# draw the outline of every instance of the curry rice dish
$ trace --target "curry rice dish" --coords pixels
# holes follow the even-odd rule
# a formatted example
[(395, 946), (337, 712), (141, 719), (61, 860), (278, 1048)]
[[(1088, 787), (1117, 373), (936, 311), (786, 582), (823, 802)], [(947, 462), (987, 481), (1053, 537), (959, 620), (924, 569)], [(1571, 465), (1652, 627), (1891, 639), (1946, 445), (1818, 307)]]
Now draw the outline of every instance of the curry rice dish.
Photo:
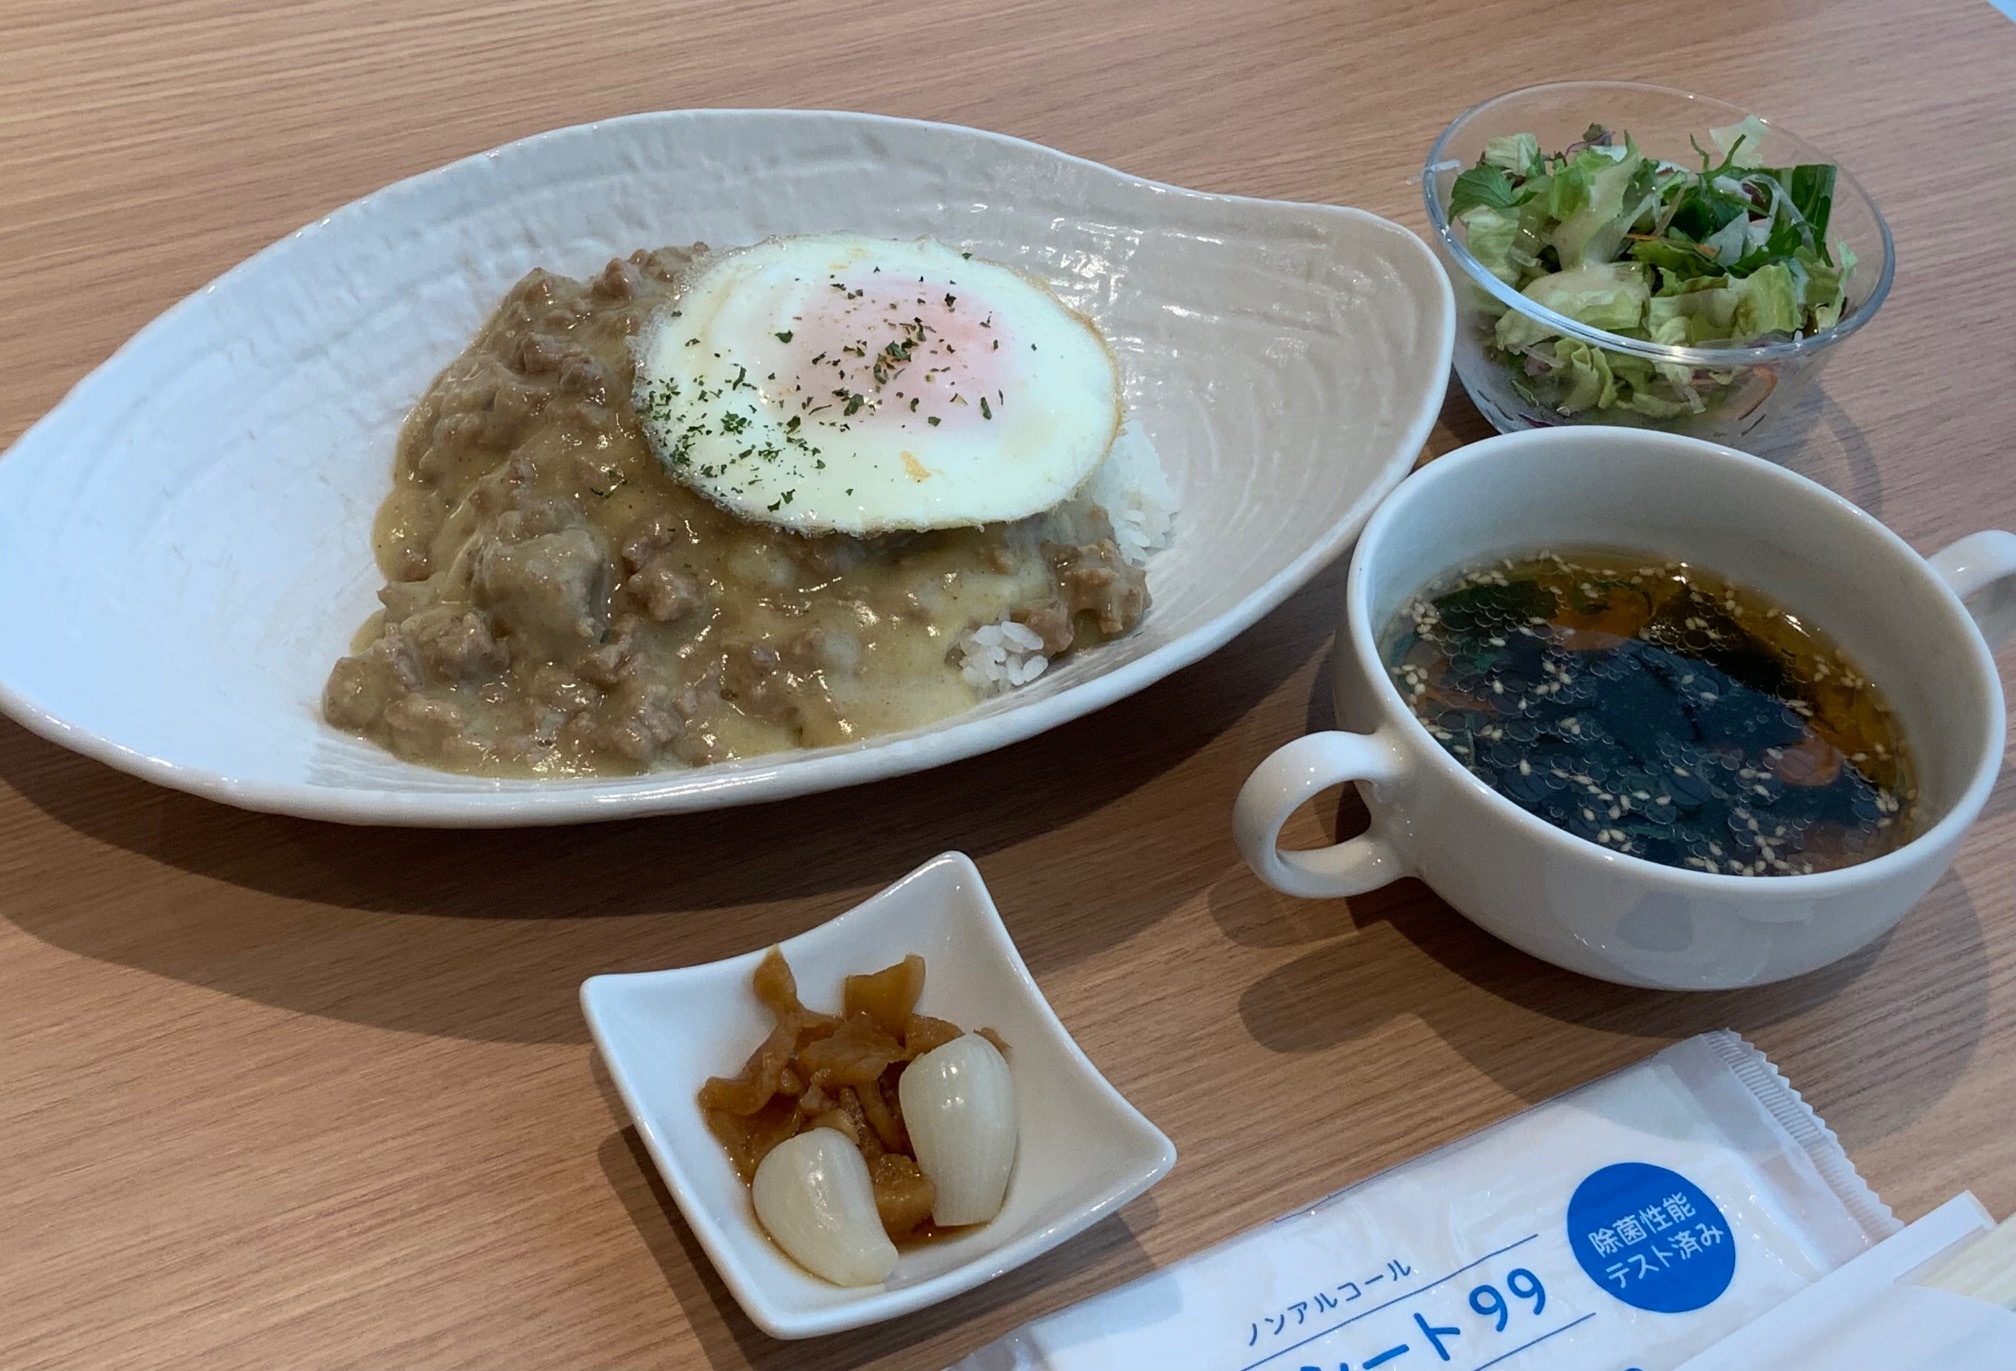
[[(802, 531), (736, 514), (673, 475), (638, 407), (640, 340), (675, 307), (707, 248), (639, 250), (584, 282), (536, 270), (519, 282), (406, 418), (373, 539), (383, 602), (330, 673), (322, 702), (326, 719), (415, 763), (459, 772), (503, 776), (612, 775), (840, 744), (927, 724), (972, 707), (982, 695), (1034, 678), (1048, 660), (1130, 632), (1148, 610), (1145, 556), (1166, 539), (1170, 501), (1152, 452), (1128, 425), (1098, 476), (1048, 508), (999, 523), (880, 532)], [(895, 414), (914, 415), (925, 386), (912, 365), (889, 373), (868, 399)], [(1150, 468), (1141, 494), (1119, 469), (1125, 456)]]

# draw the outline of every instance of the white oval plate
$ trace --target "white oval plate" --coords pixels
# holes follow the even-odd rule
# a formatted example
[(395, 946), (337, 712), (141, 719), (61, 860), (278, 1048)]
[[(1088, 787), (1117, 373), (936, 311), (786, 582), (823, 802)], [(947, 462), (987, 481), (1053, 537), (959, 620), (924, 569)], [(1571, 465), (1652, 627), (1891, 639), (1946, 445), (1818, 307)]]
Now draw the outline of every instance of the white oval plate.
[[(1107, 705), (1222, 646), (1339, 554), (1416, 458), (1444, 396), (1454, 329), (1451, 289), (1425, 245), (1405, 229), (1359, 210), (1208, 195), (1142, 180), (1038, 145), (972, 129), (852, 113), (728, 110), (653, 113), (538, 135), (388, 187), (288, 236), (169, 310), (83, 381), (0, 460), (0, 708), (43, 736), (147, 779), (243, 807), (349, 822), (463, 826), (566, 822), (700, 809), (818, 791), (922, 769), (1005, 745)], [(502, 780), (456, 776), (411, 765), (320, 721), (320, 688), (382, 584), (369, 545), (400, 419), (512, 283), (535, 265), (581, 276), (638, 247), (703, 240), (720, 246), (828, 229), (938, 238), (1035, 272), (1100, 324), (1124, 359), (1128, 404), (1160, 449), (1182, 499), (1175, 545), (1151, 567), (1152, 610), (1132, 637), (1060, 663), (1037, 682), (939, 725), (858, 745), (620, 779)]]

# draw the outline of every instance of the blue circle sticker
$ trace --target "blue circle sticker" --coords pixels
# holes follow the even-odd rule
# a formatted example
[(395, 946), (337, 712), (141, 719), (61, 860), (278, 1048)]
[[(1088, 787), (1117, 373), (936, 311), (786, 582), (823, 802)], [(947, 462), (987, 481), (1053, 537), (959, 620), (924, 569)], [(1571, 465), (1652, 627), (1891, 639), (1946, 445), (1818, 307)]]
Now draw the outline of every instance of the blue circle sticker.
[(1651, 1312), (1680, 1313), (1703, 1308), (1720, 1296), (1732, 1282), (1736, 1261), (1733, 1233), (1719, 1208), (1698, 1186), (1672, 1170), (1643, 1163), (1620, 1163), (1593, 1172), (1577, 1188), (1568, 1205), (1567, 1228), (1572, 1252), (1590, 1278), (1624, 1303)]

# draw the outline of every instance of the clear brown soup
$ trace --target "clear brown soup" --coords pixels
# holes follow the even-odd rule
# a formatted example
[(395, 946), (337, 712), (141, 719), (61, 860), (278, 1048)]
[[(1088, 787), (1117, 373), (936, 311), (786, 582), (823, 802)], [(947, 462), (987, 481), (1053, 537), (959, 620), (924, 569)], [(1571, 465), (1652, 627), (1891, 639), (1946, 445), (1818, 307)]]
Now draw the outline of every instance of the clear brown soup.
[(1569, 832), (1631, 856), (1709, 873), (1757, 876), (1806, 874), (1861, 863), (1904, 844), (1914, 831), (1916, 792), (1910, 756), (1890, 706), (1875, 684), (1815, 627), (1767, 598), (1699, 566), (1602, 549), (1497, 561), (1446, 579), (1417, 595), (1387, 633), (1383, 651), (1391, 676), (1419, 719), (1455, 758), (1513, 804)]
[(1039, 633), (1050, 656), (1129, 632), (1149, 605), (1144, 575), (1121, 559), (1105, 511), (1078, 499), (1016, 524), (871, 538), (809, 537), (736, 519), (667, 477), (640, 427), (633, 403), (632, 336), (677, 293), (681, 271), (704, 247), (635, 252), (586, 282), (536, 270), (515, 285), (464, 352), (441, 373), (405, 421), (374, 540), (383, 604), (328, 677), (324, 717), (417, 763), (460, 772), (532, 776), (618, 774), (853, 741), (936, 721), (976, 703), (950, 656), (964, 630), (1008, 615)]

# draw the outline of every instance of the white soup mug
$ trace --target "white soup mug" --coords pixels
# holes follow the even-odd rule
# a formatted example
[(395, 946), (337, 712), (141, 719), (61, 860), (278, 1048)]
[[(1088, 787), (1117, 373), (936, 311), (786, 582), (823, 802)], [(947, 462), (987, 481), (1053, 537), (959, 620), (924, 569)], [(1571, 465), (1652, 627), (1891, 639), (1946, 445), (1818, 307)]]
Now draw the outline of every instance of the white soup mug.
[[(1491, 438), (1431, 463), (1404, 482), (1368, 522), (1351, 561), (1346, 614), (1335, 645), (1335, 704), (1342, 730), (1308, 735), (1277, 750), (1245, 782), (1235, 806), (1235, 832), (1244, 859), (1266, 883), (1294, 896), (1351, 896), (1413, 874), (1485, 930), (1544, 960), (1595, 977), (1638, 986), (1684, 989), (1756, 985), (1800, 974), (1855, 952), (1892, 927), (1944, 872), (1994, 784), (2004, 752), (2005, 706), (1989, 643), (2016, 627), (2016, 534), (1976, 533), (1927, 560), (1855, 505), (1780, 466), (1710, 443), (1643, 430), (1589, 426), (1542, 429)], [(1395, 617), (1431, 582), (1502, 557), (1581, 548), (1627, 550), (1702, 565), (1808, 618), (1886, 693), (1916, 766), (1915, 836), (1895, 850), (1855, 866), (1802, 876), (1735, 876), (1660, 865), (1571, 835), (1496, 794), (1431, 737), (1392, 682), (1380, 652)], [(1367, 834), (1314, 851), (1281, 851), (1278, 836), (1289, 815), (1318, 792), (1355, 781), (1372, 816)]]

